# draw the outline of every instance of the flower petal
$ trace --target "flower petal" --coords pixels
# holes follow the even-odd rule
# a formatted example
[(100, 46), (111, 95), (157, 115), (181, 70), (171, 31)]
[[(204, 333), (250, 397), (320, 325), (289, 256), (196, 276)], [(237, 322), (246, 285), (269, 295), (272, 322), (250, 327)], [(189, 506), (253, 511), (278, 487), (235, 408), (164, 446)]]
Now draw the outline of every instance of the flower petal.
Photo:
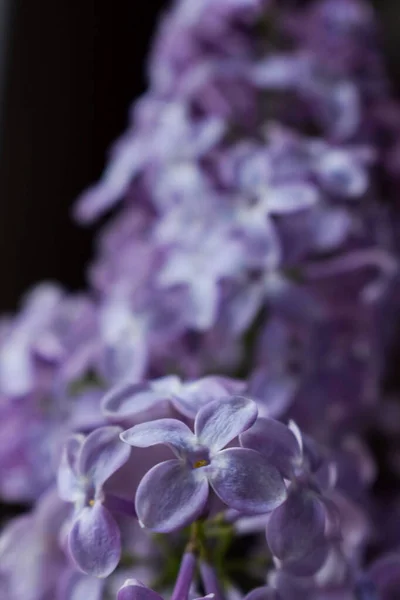
[(201, 443), (206, 446), (215, 451), (222, 449), (232, 440), (252, 425), (255, 421), (257, 417), (258, 411), (256, 403), (250, 399), (238, 396), (235, 396), (228, 399), (217, 400), (208, 404), (201, 409), (198, 413), (195, 420), (195, 433)]
[(28, 343), (23, 339), (19, 340), (18, 338), (14, 341), (12, 340), (5, 344), (0, 352), (0, 388), (2, 393), (7, 397), (23, 396), (29, 393), (35, 384), (35, 373), (32, 358), (28, 349)]
[(396, 598), (400, 587), (400, 553), (393, 551), (378, 559), (370, 568), (368, 574), (381, 597), (388, 600), (391, 598)]
[(155, 390), (149, 383), (123, 383), (123, 384), (113, 388), (104, 397), (102, 401), (102, 409), (105, 415), (112, 418), (117, 418), (121, 419), (129, 417), (133, 417), (151, 408), (162, 401), (168, 399), (169, 394), (165, 392)]
[(301, 460), (301, 450), (296, 438), (290, 429), (280, 422), (273, 419), (265, 418), (259, 418), (254, 425), (240, 436), (240, 442), (243, 447), (249, 448), (255, 450), (263, 455), (268, 462), (272, 464), (288, 479), (291, 477), (293, 462)]
[(304, 577), (314, 575), (324, 564), (328, 556), (329, 546), (327, 540), (321, 539), (310, 552), (300, 559), (283, 561), (282, 566), (287, 572), (300, 577)]
[(101, 600), (103, 595), (104, 581), (94, 577), (89, 577), (73, 569), (69, 569), (64, 572), (59, 582), (57, 590), (57, 600), (86, 600), (90, 597), (90, 600)]
[(289, 408), (293, 401), (298, 383), (296, 377), (287, 372), (272, 372), (268, 372), (263, 366), (252, 373), (248, 386), (247, 392), (249, 396), (257, 402), (260, 417), (280, 418)]
[(241, 448), (231, 448), (220, 452), (212, 459), (211, 468), (208, 473), (210, 483), (220, 499), (230, 507), (248, 514), (260, 514), (268, 512), (280, 506), (286, 498), (286, 488), (281, 476), (275, 467), (267, 463), (262, 455), (253, 450)]
[(183, 456), (196, 445), (195, 437), (187, 425), (176, 419), (166, 418), (139, 424), (125, 431), (121, 435), (121, 440), (132, 446), (146, 448), (158, 444), (167, 444), (179, 456)]
[(267, 209), (271, 214), (284, 215), (311, 208), (318, 202), (319, 198), (317, 187), (311, 184), (305, 183), (288, 183), (273, 187), (267, 191), (268, 196), (266, 201)]
[(190, 293), (192, 324), (193, 326), (201, 331), (208, 331), (215, 323), (217, 315), (218, 305), (220, 295), (219, 291), (217, 275), (202, 276), (191, 282)]
[(101, 487), (107, 479), (117, 471), (128, 459), (130, 454), (130, 450), (125, 444), (121, 443), (119, 436), (122, 430), (118, 427), (114, 426), (106, 426), (93, 431), (86, 439), (83, 445), (79, 458), (79, 471), (83, 475), (97, 488)]
[(209, 488), (205, 472), (201, 469), (193, 470), (188, 469), (181, 461), (173, 459), (155, 466), (144, 476), (138, 487), (135, 500), (136, 512), (142, 524), (152, 530), (159, 532), (169, 532), (180, 528), (195, 520), (201, 513), (208, 497)]
[(171, 395), (171, 402), (178, 412), (191, 419), (194, 419), (198, 411), (205, 405), (211, 401), (230, 396), (233, 393), (244, 390), (245, 384), (241, 381), (220, 376), (207, 376), (197, 380), (187, 382), (181, 385), (180, 389)]
[(345, 198), (349, 200), (356, 198), (364, 194), (368, 186), (368, 172), (367, 167), (355, 159), (350, 152), (338, 149), (322, 152), (316, 159), (316, 166), (317, 174), (323, 186), (331, 193)]
[(145, 586), (141, 582), (136, 579), (128, 579), (119, 590), (117, 596), (117, 600), (163, 600), (161, 596), (157, 593), (151, 589)]
[(133, 381), (140, 381), (146, 369), (148, 357), (147, 337), (145, 333), (145, 321), (140, 313), (134, 311), (128, 302), (119, 298), (111, 298), (103, 304), (99, 313), (100, 331), (103, 346), (100, 358), (99, 368), (105, 378), (113, 382), (117, 382), (126, 379)]
[(245, 596), (244, 600), (279, 600), (279, 598), (276, 591), (269, 587), (264, 586), (260, 587), (254, 589)]
[(267, 525), (266, 532), (268, 545), (272, 553), (282, 561), (296, 561), (304, 558), (313, 551), (316, 546), (322, 545), (324, 539), (325, 523), (325, 509), (319, 500), (311, 493), (301, 489), (291, 491), (285, 503), (274, 511)]
[(116, 522), (107, 509), (102, 506), (99, 502), (96, 502), (93, 507), (86, 507), (79, 514), (72, 527), (68, 538), (70, 553), (77, 566), (85, 573), (99, 577), (106, 577), (112, 573), (117, 566), (121, 555), (121, 549), (120, 532)]
[(79, 481), (79, 476), (77, 469), (78, 456), (80, 452), (85, 439), (83, 435), (77, 434), (69, 437), (66, 441), (63, 450), (57, 476), (57, 482), (59, 495), (62, 500), (69, 502), (74, 502), (80, 494), (81, 488)]

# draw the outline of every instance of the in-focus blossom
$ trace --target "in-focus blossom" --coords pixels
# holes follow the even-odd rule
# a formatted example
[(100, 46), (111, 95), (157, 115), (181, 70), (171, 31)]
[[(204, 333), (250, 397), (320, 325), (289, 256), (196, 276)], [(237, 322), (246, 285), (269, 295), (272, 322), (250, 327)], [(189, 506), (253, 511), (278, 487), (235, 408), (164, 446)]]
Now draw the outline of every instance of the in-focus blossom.
[(104, 503), (105, 497), (102, 486), (129, 458), (129, 448), (119, 441), (120, 428), (110, 426), (96, 429), (86, 439), (82, 436), (72, 436), (66, 443), (58, 475), (58, 485), (60, 496), (65, 501), (74, 503), (74, 512), (68, 536), (69, 548), (74, 561), (81, 570), (96, 576), (105, 577), (113, 571), (119, 562), (121, 552), (120, 533), (117, 523)]
[[(210, 402), (197, 413), (194, 425), (194, 433), (183, 422), (172, 419), (163, 419), (137, 425), (122, 434), (120, 439), (133, 446), (146, 447), (161, 443), (169, 446), (178, 458), (158, 464), (146, 474), (138, 487), (135, 504), (138, 516), (143, 525), (155, 531), (171, 531), (195, 520), (204, 511), (209, 494), (209, 484), (225, 504), (232, 508), (251, 513), (261, 513), (270, 511), (282, 503), (286, 495), (286, 488), (277, 469), (263, 460), (261, 455), (254, 451), (242, 448), (222, 449), (241, 433), (253, 424), (257, 417), (257, 408), (254, 402), (241, 397), (234, 397), (228, 400)], [(157, 503), (153, 503), (152, 497), (160, 498)]]

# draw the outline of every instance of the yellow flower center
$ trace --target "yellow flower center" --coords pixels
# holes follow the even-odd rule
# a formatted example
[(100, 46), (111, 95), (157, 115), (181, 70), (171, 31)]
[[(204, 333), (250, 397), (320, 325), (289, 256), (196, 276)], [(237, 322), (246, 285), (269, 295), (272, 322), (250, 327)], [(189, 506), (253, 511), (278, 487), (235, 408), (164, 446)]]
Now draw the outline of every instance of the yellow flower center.
[(209, 464), (208, 461), (203, 459), (204, 460), (199, 460), (195, 462), (193, 466), (195, 469), (203, 467), (208, 465)]

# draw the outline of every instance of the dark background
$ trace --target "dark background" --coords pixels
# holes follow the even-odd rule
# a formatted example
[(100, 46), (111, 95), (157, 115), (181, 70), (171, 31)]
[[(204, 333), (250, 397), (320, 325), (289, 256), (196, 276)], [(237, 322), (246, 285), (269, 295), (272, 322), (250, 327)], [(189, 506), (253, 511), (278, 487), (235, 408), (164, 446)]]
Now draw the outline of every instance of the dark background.
[(151, 35), (165, 0), (148, 0), (149, 7), (139, 9), (137, 0), (77, 0), (0, 0), (0, 34), (3, 71), (0, 110), (0, 311), (14, 309), (22, 292), (39, 279), (57, 279), (73, 288), (83, 285), (84, 265), (90, 255), (93, 232), (76, 226), (71, 219), (71, 207), (76, 196), (101, 174), (109, 145), (124, 128), (130, 102), (145, 89), (145, 59)]
[[(110, 142), (124, 129), (129, 103), (145, 89), (145, 60), (151, 36), (161, 9), (169, 4), (166, 0), (147, 0), (147, 5), (136, 0), (15, 0), (0, 0), (0, 274), (1, 280), (0, 311), (14, 309), (22, 292), (36, 281), (42, 279), (57, 279), (72, 289), (83, 285), (84, 266), (90, 254), (93, 231), (76, 227), (71, 220), (70, 210), (75, 197), (101, 174)], [(398, 35), (400, 24), (400, 0), (376, 0), (376, 5), (382, 21), (383, 41), (387, 51), (388, 64), (400, 97), (400, 46)]]

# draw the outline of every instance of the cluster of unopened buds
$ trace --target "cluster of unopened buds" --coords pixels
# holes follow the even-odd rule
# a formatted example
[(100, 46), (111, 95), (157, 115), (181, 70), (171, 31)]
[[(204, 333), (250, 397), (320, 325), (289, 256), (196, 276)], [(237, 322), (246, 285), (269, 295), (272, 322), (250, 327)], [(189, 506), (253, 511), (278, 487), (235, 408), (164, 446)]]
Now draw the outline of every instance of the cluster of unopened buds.
[(400, 393), (392, 367), (398, 350), (400, 183), (400, 107), (390, 93), (374, 16), (367, 0), (315, 0), (298, 9), (288, 0), (176, 0), (161, 22), (148, 65), (150, 90), (134, 105), (127, 130), (114, 146), (103, 178), (80, 197), (74, 214), (81, 225), (113, 212), (96, 239), (96, 258), (89, 264), (86, 291), (70, 294), (54, 283), (40, 283), (27, 295), (18, 314), (0, 319), (0, 496), (18, 516), (6, 521), (0, 535), (0, 600), (191, 600), (208, 596), (220, 600), (399, 600), (400, 592)]

